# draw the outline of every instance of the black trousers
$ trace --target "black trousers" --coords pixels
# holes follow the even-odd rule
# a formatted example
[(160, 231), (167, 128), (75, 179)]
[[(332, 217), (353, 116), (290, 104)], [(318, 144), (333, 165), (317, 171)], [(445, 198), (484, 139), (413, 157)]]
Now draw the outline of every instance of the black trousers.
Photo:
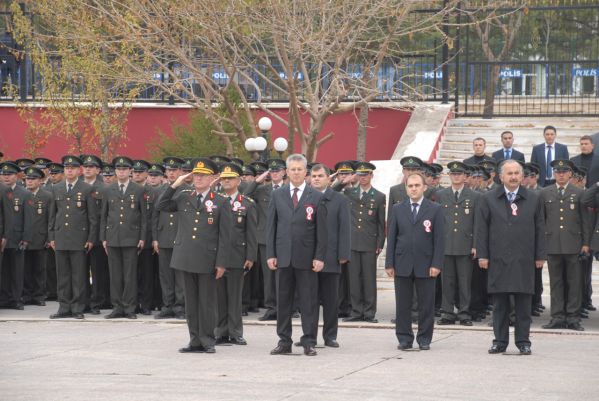
[(535, 271), (534, 294), (532, 298), (532, 303), (533, 307), (537, 305), (542, 305), (543, 282), (542, 281), (542, 269), (536, 269), (536, 267), (535, 266)]
[(292, 345), (292, 316), (294, 308), (294, 296), (297, 290), (303, 335), (300, 340), (302, 346), (315, 346), (318, 328), (318, 316), (319, 312), (318, 293), (318, 274), (310, 269), (301, 269), (289, 266), (276, 269), (277, 307), (277, 333), (280, 339), (278, 344), (288, 346)]
[(55, 253), (57, 272), (57, 297), (59, 304), (59, 308), (58, 313), (83, 313), (85, 308), (86, 294), (88, 278), (87, 273), (86, 255), (84, 250), (71, 251), (57, 250)]
[(108, 246), (108, 257), (110, 280), (110, 286), (111, 300), (114, 311), (128, 314), (135, 313), (137, 306), (137, 260), (138, 256), (136, 247), (114, 247)]
[(155, 293), (154, 295), (155, 286), (154, 279), (156, 275), (155, 271), (158, 267), (154, 265), (154, 260), (153, 249), (149, 248), (147, 249), (143, 249), (138, 256), (137, 265), (138, 291), (138, 298), (141, 308), (151, 310), (155, 307), (154, 303)]
[(182, 272), (184, 279), (187, 324), (190, 336), (190, 346), (215, 346), (215, 341), (214, 332), (216, 327), (217, 313), (216, 296), (216, 281), (214, 273), (202, 274), (198, 273)]
[(515, 318), (515, 342), (516, 346), (531, 345), (529, 337), (530, 327), (532, 320), (530, 307), (532, 294), (528, 294), (516, 293), (512, 294), (508, 293), (493, 293), (492, 296), (494, 308), (493, 309), (493, 328), (495, 337), (493, 344), (506, 347), (509, 343), (509, 330), (510, 300), (510, 295), (513, 295)]
[(486, 313), (488, 302), (489, 304), (489, 297), (487, 291), (487, 270), (479, 268), (478, 259), (475, 259), (472, 263), (471, 293), (470, 312), (471, 314), (478, 313), (476, 314)]
[(108, 262), (108, 257), (102, 245), (97, 245), (92, 248), (88, 255), (88, 263), (91, 268), (92, 283), (91, 288), (90, 307), (93, 309), (105, 308), (110, 305), (110, 282)]
[[(456, 315), (453, 307), (458, 306), (457, 319), (462, 320), (471, 318), (469, 310), (471, 299), (471, 284), (473, 268), (470, 255), (445, 255), (443, 269), (441, 274), (443, 287), (442, 296), (442, 317), (451, 320), (456, 320)], [(458, 301), (457, 305), (455, 303), (456, 297)]]
[(261, 291), (260, 287), (262, 284), (260, 278), (260, 269), (261, 271), (260, 263), (255, 263), (251, 270), (244, 275), (243, 289), (242, 298), (242, 305), (244, 312), (251, 308), (258, 308), (260, 301), (261, 295)]
[[(593, 257), (589, 257), (587, 261), (581, 262), (583, 279), (582, 280), (582, 305), (586, 307), (592, 305), (592, 295), (593, 291), (592, 284), (592, 269)], [(591, 250), (591, 255), (594, 253)]]
[(322, 335), (324, 340), (336, 340), (338, 331), (338, 318), (339, 288), (341, 273), (325, 272), (320, 272), (318, 275), (318, 281), (319, 299), (322, 305), (323, 313), (323, 326)]
[(243, 269), (237, 268), (228, 268), (221, 279), (216, 281), (218, 310), (217, 326), (215, 332), (216, 337), (228, 336), (233, 337), (243, 337), (242, 308), (242, 295), (244, 283), (244, 278)]
[(162, 294), (162, 310), (168, 312), (180, 313), (185, 311), (185, 290), (184, 275), (182, 271), (171, 268), (170, 266), (173, 250), (172, 248), (160, 248), (159, 259), (159, 271), (160, 283)]
[(352, 308), (351, 317), (374, 318), (377, 310), (376, 266), (377, 256), (375, 252), (360, 252), (351, 250), (351, 260), (348, 265), (351, 303)]
[(350, 288), (349, 283), (349, 276), (348, 263), (346, 263), (341, 265), (341, 270), (339, 288), (339, 298), (338, 313), (348, 315), (348, 317), (351, 313)]
[(547, 257), (550, 282), (551, 312), (551, 317), (553, 321), (571, 323), (576, 323), (580, 322), (580, 310), (582, 303), (582, 278), (583, 274), (581, 265), (578, 259), (578, 254), (556, 255), (552, 254)]
[[(57, 277), (56, 258), (54, 250), (51, 247), (46, 250), (47, 254), (46, 259), (46, 281), (45, 279), (46, 286), (45, 290), (47, 298), (52, 300), (57, 299)], [(103, 248), (102, 251), (104, 253)]]
[(6, 249), (6, 247), (2, 255), (2, 267), (0, 285), (3, 300), (9, 304), (13, 305), (22, 303), (22, 299), (24, 280), (24, 252), (14, 248)]
[(262, 267), (264, 286), (264, 307), (268, 310), (264, 313), (272, 315), (276, 313), (277, 307), (277, 296), (276, 275), (275, 271), (270, 270), (267, 265), (266, 258), (266, 245), (259, 244), (259, 255), (260, 263)]
[(395, 276), (396, 317), (396, 335), (400, 344), (413, 344), (414, 337), (412, 326), (411, 314), (414, 288), (415, 288), (418, 302), (418, 329), (416, 340), (419, 345), (429, 345), (432, 341), (434, 322), (434, 311), (436, 280), (435, 278), (429, 278), (403, 277)]
[(38, 250), (26, 250), (24, 258), (24, 280), (23, 299), (25, 303), (33, 301), (44, 301), (46, 297), (45, 289), (46, 285), (46, 264), (47, 254), (46, 249), (42, 249)]

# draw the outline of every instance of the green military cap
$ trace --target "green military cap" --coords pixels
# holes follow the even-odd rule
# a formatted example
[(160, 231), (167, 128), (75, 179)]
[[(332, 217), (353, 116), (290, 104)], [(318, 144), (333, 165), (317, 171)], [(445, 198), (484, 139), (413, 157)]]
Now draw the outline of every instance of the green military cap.
[(163, 158), (163, 164), (166, 169), (180, 169), (181, 167), (185, 162), (182, 158), (175, 157), (170, 156), (168, 157)]
[(341, 161), (337, 163), (336, 163), (334, 167), (335, 171), (342, 174), (347, 173), (354, 173), (354, 162), (352, 161)]
[(148, 170), (148, 174), (154, 176), (163, 176), (165, 171), (165, 168), (161, 165), (163, 164), (153, 163)]
[(483, 168), (481, 172), (481, 175), (485, 181), (489, 180), (491, 177), (489, 172)]
[(148, 171), (151, 165), (150, 164), (150, 163), (144, 160), (134, 160), (133, 163), (133, 171), (136, 172), (143, 172)]
[(60, 163), (52, 162), (47, 165), (47, 169), (48, 168), (51, 175), (63, 173), (64, 171), (64, 166)]
[(220, 176), (220, 178), (235, 178), (239, 177), (242, 173), (242, 167), (241, 167), (235, 163), (231, 162), (227, 163), (222, 163), (219, 168)]
[(458, 161), (452, 161), (447, 165), (447, 169), (448, 167), (450, 173), (465, 173), (468, 169), (467, 165), (462, 162)]
[(468, 168), (467, 169), (465, 172), (466, 175), (469, 176), (473, 176), (473, 174), (477, 171), (477, 167), (474, 165), (466, 164), (464, 165)]
[(496, 162), (488, 160), (484, 160), (480, 162), (479, 161), (478, 166), (484, 168), (486, 171), (491, 172), (496, 171), (497, 166)]
[(111, 164), (113, 165), (115, 169), (118, 168), (132, 168), (133, 164), (133, 162), (129, 157), (123, 156), (118, 156), (113, 159)]
[(377, 168), (374, 164), (368, 162), (360, 161), (355, 166), (355, 170), (356, 174), (361, 175), (367, 175), (371, 173)]
[(102, 168), (101, 175), (104, 176), (114, 176), (115, 174), (113, 165), (109, 163), (104, 163), (102, 164)]
[(15, 162), (21, 170), (21, 171), (25, 171), (26, 168), (35, 164), (34, 160), (23, 158), (19, 159), (18, 158)]
[(430, 165), (433, 170), (433, 176), (436, 178), (440, 176), (440, 175), (443, 171), (443, 167), (441, 164), (435, 163), (431, 163)]
[(423, 167), (424, 163), (422, 160), (417, 157), (411, 156), (404, 156), (400, 161), (400, 163), (403, 168), (414, 169), (419, 169)]
[(567, 159), (554, 159), (550, 164), (551, 167), (556, 171), (573, 171), (575, 167), (573, 162)]
[(227, 163), (231, 162), (231, 159), (225, 156), (217, 155), (213, 155), (208, 157), (213, 161), (218, 165), (219, 165), (223, 163)]
[(11, 175), (19, 173), (21, 171), (18, 165), (15, 163), (11, 161), (7, 161), (0, 164), (0, 175)]
[(45, 178), (45, 176), (44, 172), (40, 169), (36, 167), (32, 166), (26, 168), (25, 173), (27, 179), (38, 179)]
[(242, 168), (242, 176), (256, 176), (256, 171), (254, 167), (250, 165), (244, 165)]
[(52, 162), (50, 159), (42, 157), (38, 157), (34, 159), (35, 165), (37, 168), (44, 169)]
[(423, 173), (427, 176), (432, 177), (434, 174), (434, 170), (432, 166), (430, 164), (426, 163), (423, 162), (422, 169)]
[(102, 162), (100, 158), (97, 156), (90, 154), (85, 154), (80, 156), (80, 157), (82, 161), (82, 165), (85, 167), (96, 167), (100, 168), (102, 166)]
[(82, 161), (79, 157), (72, 155), (66, 155), (62, 157), (62, 163), (64, 167), (79, 167), (82, 165)]
[(258, 161), (254, 162), (249, 165), (251, 166), (255, 169), (256, 175), (260, 175), (261, 174), (268, 170), (269, 167), (268, 166), (266, 163)]
[(268, 167), (267, 168), (272, 171), (277, 171), (281, 170), (286, 169), (286, 164), (284, 160), (280, 159), (268, 159), (266, 163)]
[(218, 166), (214, 161), (209, 158), (201, 157), (203, 158), (196, 158), (191, 161), (192, 170), (193, 174), (198, 174), (211, 175), (215, 174), (218, 170)]
[(185, 172), (190, 172), (193, 170), (192, 163), (192, 159), (187, 157), (181, 165), (181, 170)]
[(238, 158), (231, 158), (231, 162), (237, 164), (238, 166), (243, 167), (244, 165), (244, 161), (242, 159)]

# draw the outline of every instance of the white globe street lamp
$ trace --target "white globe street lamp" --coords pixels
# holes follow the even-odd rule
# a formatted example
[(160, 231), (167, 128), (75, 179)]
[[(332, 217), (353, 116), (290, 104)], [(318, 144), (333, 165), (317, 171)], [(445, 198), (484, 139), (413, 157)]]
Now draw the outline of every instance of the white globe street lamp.
[(282, 154), (287, 150), (288, 146), (288, 142), (285, 138), (281, 137), (280, 137), (276, 139), (275, 140), (273, 144), (274, 148), (278, 153), (279, 154), (279, 158), (282, 158)]

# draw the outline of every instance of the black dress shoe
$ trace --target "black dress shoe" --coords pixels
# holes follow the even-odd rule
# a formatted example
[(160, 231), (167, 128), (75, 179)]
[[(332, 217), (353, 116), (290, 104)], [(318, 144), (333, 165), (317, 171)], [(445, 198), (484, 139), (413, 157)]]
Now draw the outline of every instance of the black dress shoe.
[(523, 345), (523, 346), (518, 347), (521, 355), (531, 355), (531, 347), (527, 345)]
[(346, 312), (339, 312), (338, 314), (338, 318), (345, 318), (350, 317), (350, 314)]
[(436, 310), (434, 314), (436, 318), (437, 317), (441, 317), (441, 312), (437, 310)]
[(144, 308), (141, 311), (141, 313), (144, 315), (152, 315), (152, 313), (150, 309)]
[(156, 319), (165, 319), (175, 317), (175, 315), (172, 311), (166, 310), (161, 310), (161, 311), (153, 317)]
[(273, 321), (277, 319), (276, 316), (276, 314), (269, 313), (265, 313), (265, 314), (257, 319), (260, 321)]
[(373, 317), (371, 318), (364, 318), (364, 321), (370, 323), (378, 323), (378, 319), (377, 319)]
[(274, 355), (290, 354), (292, 353), (291, 346), (289, 345), (284, 345), (280, 344), (269, 352), (271, 353), (269, 354)]
[(553, 321), (553, 320), (548, 323), (542, 326), (543, 329), (561, 329), (566, 328), (566, 324), (563, 322), (557, 321)]
[(324, 343), (326, 347), (337, 348), (339, 348), (339, 343), (335, 340), (325, 340), (325, 343)]
[(113, 310), (112, 312), (104, 317), (106, 319), (110, 319), (121, 318), (125, 317), (125, 314), (123, 312), (115, 311)]
[(430, 350), (430, 344), (420, 344), (419, 347), (419, 349), (424, 351), (426, 350)]
[(589, 304), (585, 306), (585, 310), (586, 309), (590, 311), (596, 311), (597, 309), (594, 305), (590, 304)]
[(468, 319), (464, 319), (460, 320), (460, 325), (465, 326), (473, 326), (473, 324), (472, 320)]
[(73, 313), (72, 317), (76, 319), (84, 319), (84, 314), (82, 313)]
[(241, 337), (231, 337), (229, 342), (232, 344), (239, 345), (247, 345), (247, 342), (243, 337), (239, 336)]
[(401, 350), (405, 350), (412, 349), (414, 345), (405, 343), (400, 343), (397, 347), (397, 349)]
[(38, 306), (46, 306), (46, 302), (43, 300), (32, 300), (32, 304)]
[(13, 308), (16, 310), (24, 310), (24, 304), (19, 302), (15, 304), (14, 304)]
[(589, 317), (588, 313), (585, 313), (581, 311), (580, 314), (579, 314), (581, 318), (588, 319)]
[(313, 346), (304, 346), (304, 355), (309, 356), (315, 356), (318, 354)]
[(579, 331), (584, 331), (584, 327), (578, 322), (574, 322), (576, 323), (571, 323), (567, 325), (567, 328), (572, 330)]
[(439, 325), (451, 325), (455, 324), (455, 321), (450, 319), (444, 318), (442, 318), (437, 321), (438, 326)]
[(63, 313), (57, 313), (50, 315), (50, 319), (58, 319), (65, 318), (69, 318), (73, 315), (69, 312), (65, 312)]
[(537, 317), (541, 316), (541, 314), (538, 310), (535, 310), (531, 311), (531, 316), (533, 316)]
[(489, 349), (489, 354), (503, 354), (507, 348), (506, 346), (494, 344)]
[(228, 336), (219, 336), (221, 337), (217, 337), (215, 341), (215, 344), (218, 345), (226, 344), (230, 342)]
[(128, 319), (137, 319), (137, 315), (134, 313), (128, 313), (124, 316)]
[(301, 318), (300, 317), (300, 313), (296, 311), (292, 314), (292, 318), (295, 319)]
[(205, 348), (202, 346), (194, 346), (188, 345), (188, 346), (181, 348), (178, 351), (181, 353), (200, 353), (205, 351)]
[(208, 346), (204, 346), (204, 353), (215, 353), (216, 351), (214, 346), (210, 345)]
[(98, 315), (102, 313), (101, 312), (99, 308), (92, 308), (89, 313), (94, 315)]
[(259, 309), (255, 307), (249, 307), (247, 311), (247, 312), (254, 313), (258, 313), (259, 311)]
[(362, 317), (352, 316), (345, 318), (341, 321), (346, 322), (355, 322), (362, 321), (363, 319)]
[(183, 312), (179, 312), (175, 314), (175, 318), (181, 320), (185, 320), (186, 318), (185, 313)]

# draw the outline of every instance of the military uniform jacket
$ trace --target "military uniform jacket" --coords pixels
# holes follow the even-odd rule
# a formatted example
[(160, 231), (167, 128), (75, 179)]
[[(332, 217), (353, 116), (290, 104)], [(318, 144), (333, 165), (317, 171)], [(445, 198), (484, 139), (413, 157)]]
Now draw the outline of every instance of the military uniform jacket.
[(155, 208), (156, 203), (159, 193), (159, 187), (153, 187), (147, 184), (143, 187), (144, 189), (144, 202), (146, 210), (146, 217), (147, 221), (146, 228), (146, 234), (145, 238), (144, 249), (148, 249), (152, 248), (153, 234), (153, 217), (156, 213)]
[(100, 236), (100, 241), (107, 241), (107, 246), (118, 247), (137, 247), (140, 240), (146, 240), (147, 230), (147, 206), (144, 198), (145, 192), (143, 187), (131, 181), (130, 180), (125, 190), (125, 194), (121, 194), (118, 181), (110, 185), (104, 187), (102, 206)]
[(98, 221), (96, 238), (97, 242), (93, 245), (98, 246), (102, 245), (100, 239), (100, 226), (99, 222), (101, 221), (102, 203), (103, 192), (105, 185), (99, 178), (101, 176), (97, 176), (96, 179), (92, 185), (92, 196), (95, 202), (97, 215), (97, 221)]
[[(599, 207), (599, 187), (596, 183), (587, 189), (582, 196), (582, 205), (587, 208), (587, 212), (596, 211)], [(592, 230), (591, 240), (590, 247), (595, 251), (599, 250), (599, 220), (595, 216), (595, 221), (590, 226), (594, 226)]]
[(592, 230), (592, 215), (587, 208), (582, 205), (582, 198), (584, 190), (575, 186), (570, 184), (566, 186), (563, 197), (560, 197), (557, 184), (553, 184), (541, 190), (540, 195), (542, 202), (545, 221), (545, 233), (547, 254), (578, 254), (581, 250), (581, 246), (590, 244), (590, 238)]
[(461, 192), (456, 203), (455, 199), (455, 195), (452, 188), (448, 187), (437, 192), (437, 198), (438, 202), (442, 207), (444, 213), (445, 229), (445, 255), (469, 255), (474, 245), (475, 220), (478, 198), (482, 195), (464, 186)]
[(257, 213), (256, 206), (253, 200), (239, 193), (230, 203), (225, 194), (226, 203), (229, 207), (230, 211), (229, 215), (231, 219), (230, 228), (231, 226), (230, 235), (228, 239), (230, 246), (228, 250), (228, 261), (226, 265), (227, 268), (242, 269), (246, 260), (255, 262), (257, 259), (258, 246), (256, 232), (257, 234)]
[(263, 245), (266, 244), (266, 228), (268, 216), (268, 209), (273, 188), (272, 183), (258, 184), (256, 182), (250, 182), (243, 193), (253, 199), (257, 207), (258, 217), (258, 227), (257, 229), (258, 243)]
[(351, 256), (351, 219), (349, 201), (346, 197), (330, 188), (327, 188), (323, 194), (322, 201), (326, 208), (327, 212), (327, 250), (325, 259), (323, 272), (328, 273), (341, 273), (341, 266), (339, 262), (340, 259), (350, 260)]
[[(178, 219), (176, 211), (161, 211), (157, 209), (157, 205), (159, 202), (161, 197), (169, 186), (169, 184), (164, 184), (156, 189), (157, 197), (152, 216), (152, 236), (153, 240), (158, 241), (159, 247), (168, 249), (173, 248), (178, 228)], [(183, 186), (177, 188), (177, 193), (184, 189)]]
[(70, 194), (67, 194), (67, 185), (65, 181), (61, 181), (53, 186), (52, 191), (52, 202), (50, 208), (49, 217), (48, 240), (55, 241), (56, 250), (67, 250), (72, 251), (79, 250), (83, 250), (86, 242), (96, 243), (97, 239), (98, 225), (96, 206), (96, 202), (92, 195), (93, 190), (91, 186), (81, 181), (76, 181), (72, 189)]
[(400, 204), (395, 204), (390, 214), (389, 227), (389, 238), (387, 249), (385, 267), (394, 267), (396, 276), (409, 278), (412, 274), (418, 278), (430, 278), (430, 267), (443, 268), (444, 250), (444, 220), (442, 206), (424, 198), (419, 208), (415, 223), (413, 218), (412, 209), (409, 198)]
[(178, 228), (174, 243), (171, 267), (176, 269), (193, 273), (213, 273), (216, 266), (221, 267), (226, 267), (228, 258), (227, 254), (229, 250), (230, 226), (231, 217), (227, 215), (231, 207), (225, 198), (211, 191), (207, 195), (198, 208), (196, 202), (195, 190), (187, 188), (178, 191), (169, 186), (161, 196), (155, 208), (162, 213), (177, 212), (178, 222)]
[(4, 209), (3, 204), (4, 204), (3, 200), (8, 189), (4, 184), (0, 183), (0, 240), (5, 237), (4, 236)]
[(539, 194), (520, 187), (514, 203), (515, 211), (507, 200), (504, 187), (502, 186), (481, 196), (477, 216), (477, 230), (475, 246), (479, 258), (489, 260), (488, 279), (488, 293), (521, 293), (534, 294), (535, 260), (546, 260), (545, 235), (545, 226), (542, 203), (539, 198)]
[(350, 202), (351, 218), (352, 229), (351, 234), (351, 249), (355, 251), (368, 252), (374, 252), (378, 249), (382, 249), (385, 242), (385, 238), (386, 196), (381, 192), (371, 187), (369, 191), (360, 199), (362, 188), (358, 187), (345, 192)]
[(29, 211), (25, 211), (25, 204), (30, 200), (32, 196), (31, 192), (16, 184), (14, 190), (9, 187), (4, 191), (3, 196), (2, 203), (4, 223), (4, 233), (3, 238), (7, 239), (6, 246), (7, 249), (14, 249), (18, 248), (21, 241), (30, 242), (32, 237), (31, 228), (31, 221), (32, 217)]
[(31, 238), (26, 249), (30, 250), (40, 250), (45, 249), (48, 241), (48, 232), (49, 212), (52, 201), (52, 194), (40, 187), (35, 195), (32, 192), (32, 197), (27, 202), (25, 206), (26, 210), (31, 216)]
[(268, 213), (266, 251), (268, 259), (277, 257), (278, 268), (312, 269), (313, 260), (325, 261), (327, 246), (327, 217), (326, 208), (322, 202), (322, 194), (306, 184), (295, 209), (290, 194), (290, 185), (284, 185), (272, 192)]

